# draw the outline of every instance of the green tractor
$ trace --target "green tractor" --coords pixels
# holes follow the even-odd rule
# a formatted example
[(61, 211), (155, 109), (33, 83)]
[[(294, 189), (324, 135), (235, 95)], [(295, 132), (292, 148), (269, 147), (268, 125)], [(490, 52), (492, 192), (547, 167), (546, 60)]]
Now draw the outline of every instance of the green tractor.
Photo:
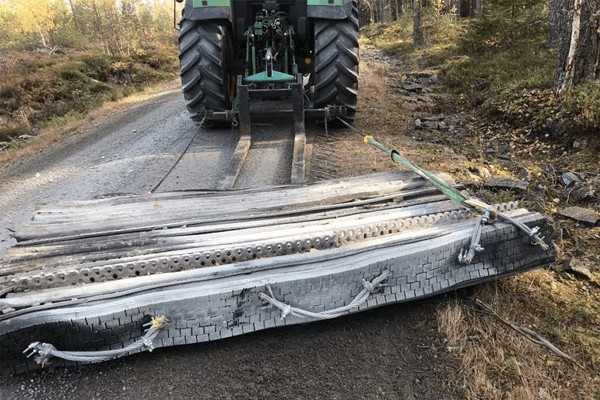
[[(179, 43), (180, 72), (186, 105), (195, 122), (236, 121), (239, 110), (248, 109), (250, 100), (285, 103), (285, 98), (293, 98), (294, 86), (301, 94), (294, 96), (302, 100), (301, 112), (307, 116), (329, 120), (339, 117), (350, 123), (355, 119), (358, 82), (359, 49), (358, 40), (358, 14), (356, 0), (186, 0), (180, 23)], [(240, 96), (242, 89), (250, 92)], [(298, 108), (295, 104), (294, 111), (298, 115)]]

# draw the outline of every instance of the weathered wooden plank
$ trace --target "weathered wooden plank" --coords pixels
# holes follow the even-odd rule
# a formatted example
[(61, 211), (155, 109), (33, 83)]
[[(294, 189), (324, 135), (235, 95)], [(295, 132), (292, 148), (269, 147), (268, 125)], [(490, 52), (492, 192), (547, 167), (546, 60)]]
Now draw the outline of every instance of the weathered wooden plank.
[[(137, 213), (141, 211), (155, 213), (155, 204), (161, 204), (161, 210), (173, 203), (175, 206), (190, 207), (197, 205), (202, 205), (202, 213), (210, 213), (216, 211), (222, 214), (225, 209), (229, 212), (253, 210), (278, 209), (309, 206), (313, 204), (338, 204), (362, 197), (379, 196), (410, 188), (410, 186), (422, 186), (427, 184), (419, 178), (403, 173), (376, 174), (372, 181), (364, 182), (364, 178), (358, 179), (353, 178), (348, 184), (343, 183), (335, 184), (317, 184), (298, 187), (287, 187), (275, 189), (267, 189), (263, 191), (247, 190), (207, 194), (200, 196), (180, 196), (176, 193), (172, 196), (156, 196), (152, 195), (126, 196), (127, 201), (116, 204), (115, 200), (107, 203), (103, 199), (75, 203), (78, 209), (72, 209), (68, 203), (48, 204), (38, 210), (34, 219), (33, 223), (46, 216), (50, 220), (55, 219), (59, 222), (65, 219), (73, 221), (79, 214), (87, 218), (92, 213), (124, 211)], [(403, 179), (397, 179), (399, 175)]]
[[(330, 191), (324, 191), (325, 184), (318, 192), (322, 194), (319, 200), (315, 200), (314, 194), (303, 196), (303, 189), (311, 189), (311, 184), (301, 188), (291, 187), (273, 192), (278, 195), (272, 198), (239, 193), (234, 197), (228, 194), (222, 199), (213, 195), (205, 195), (184, 201), (158, 202), (147, 202), (148, 196), (139, 196), (139, 203), (130, 203), (134, 198), (129, 196), (126, 205), (105, 205), (100, 208), (97, 200), (91, 201), (87, 209), (81, 207), (82, 203), (77, 202), (77, 212), (67, 206), (63, 209), (54, 205), (41, 209), (34, 217), (31, 223), (17, 230), (16, 237), (19, 241), (64, 236), (68, 236), (111, 231), (117, 228), (122, 231), (133, 230), (148, 230), (166, 226), (171, 227), (202, 224), (216, 219), (227, 220), (259, 218), (277, 212), (282, 215), (290, 212), (299, 213), (304, 209), (320, 205), (337, 206), (341, 208), (352, 206), (351, 201), (362, 198), (371, 198), (377, 195), (398, 193), (402, 190), (414, 190), (428, 186), (426, 182), (419, 178), (408, 179), (406, 174), (402, 173), (403, 180), (390, 180), (395, 174), (377, 174), (379, 180), (386, 180), (378, 187), (377, 182), (368, 185), (375, 190), (365, 190), (364, 179), (359, 179), (348, 186), (341, 185)], [(232, 203), (227, 202), (225, 198), (233, 199)], [(344, 191), (347, 186), (354, 191)]]
[(139, 233), (89, 238), (35, 246), (15, 247), (7, 252), (5, 260), (13, 269), (18, 264), (25, 266), (29, 261), (37, 265), (42, 263), (47, 267), (63, 264), (76, 265), (85, 258), (86, 262), (96, 262), (107, 258), (107, 253), (114, 259), (126, 257), (133, 251), (138, 254), (157, 254), (177, 250), (202, 251), (230, 247), (245, 247), (249, 243), (297, 240), (301, 237), (308, 237), (327, 234), (361, 225), (376, 224), (398, 219), (418, 217), (431, 214), (448, 212), (460, 208), (449, 201), (425, 201), (425, 204), (390, 208), (362, 212), (358, 221), (355, 215), (329, 215), (306, 221), (290, 219), (286, 221), (274, 220), (270, 225), (252, 226), (241, 229), (237, 228), (217, 231), (212, 230), (200, 233), (184, 228), (178, 229), (179, 234), (159, 235), (164, 230), (143, 234)]
[(92, 207), (111, 207), (131, 205), (141, 206), (145, 203), (154, 204), (158, 202), (164, 203), (186, 201), (200, 201), (208, 206), (213, 201), (215, 205), (224, 204), (240, 204), (240, 199), (244, 200), (245, 204), (255, 203), (260, 207), (264, 206), (264, 201), (278, 204), (281, 200), (308, 203), (312, 201), (322, 204), (330, 197), (339, 197), (343, 202), (346, 198), (358, 195), (362, 192), (368, 195), (380, 195), (386, 192), (402, 189), (396, 185), (413, 180), (421, 181), (415, 175), (404, 171), (369, 175), (369, 179), (363, 176), (343, 180), (313, 183), (301, 186), (284, 186), (259, 189), (249, 189), (226, 191), (200, 192), (180, 192), (139, 195), (129, 195), (120, 197), (70, 202), (40, 204), (38, 211), (45, 210), (52, 212), (75, 212), (82, 208), (86, 210)]
[[(104, 241), (119, 240), (123, 241), (144, 238), (148, 240), (165, 237), (175, 237), (198, 234), (240, 230), (241, 229), (264, 227), (295, 222), (305, 222), (316, 221), (328, 218), (339, 218), (343, 216), (354, 215), (359, 217), (363, 214), (373, 211), (374, 206), (380, 211), (387, 208), (398, 208), (447, 201), (447, 197), (443, 195), (429, 195), (433, 193), (438, 193), (437, 189), (429, 188), (403, 192), (401, 196), (395, 195), (382, 197), (386, 202), (384, 207), (380, 207), (377, 199), (373, 199), (355, 202), (356, 206), (341, 208), (334, 206), (317, 206), (311, 209), (305, 209), (302, 213), (294, 214), (289, 212), (271, 213), (263, 217), (241, 221), (237, 217), (230, 221), (226, 219), (207, 220), (200, 225), (193, 225), (164, 229), (141, 230), (127, 233), (120, 230), (102, 234), (88, 234), (30, 240), (19, 244), (10, 251), (5, 261), (9, 259), (13, 253), (18, 254), (19, 247), (27, 247), (45, 244), (66, 244), (75, 240), (82, 246), (92, 245), (102, 246)], [(408, 200), (400, 200), (407, 197)]]

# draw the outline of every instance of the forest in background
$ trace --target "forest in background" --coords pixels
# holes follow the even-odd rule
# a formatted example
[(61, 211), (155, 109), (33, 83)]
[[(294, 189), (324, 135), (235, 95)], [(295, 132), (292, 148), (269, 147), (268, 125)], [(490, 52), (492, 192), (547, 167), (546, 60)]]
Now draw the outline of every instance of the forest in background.
[(99, 47), (104, 53), (112, 55), (127, 55), (138, 51), (163, 45), (173, 45), (177, 43), (177, 32), (174, 28), (173, 15), (173, 2), (169, 0), (100, 0), (26, 0), (1, 0), (0, 5), (0, 50), (14, 49), (19, 50), (33, 50), (42, 47), (51, 52), (59, 47), (68, 48), (88, 48), (92, 46)]
[[(534, 128), (550, 129), (552, 135), (566, 131), (597, 134), (600, 123), (600, 89), (599, 0), (358, 0), (362, 33), (387, 52), (402, 57), (419, 56), (421, 66), (441, 69), (444, 84), (476, 106), (486, 103), (492, 110), (512, 113), (518, 118), (531, 118)], [(177, 76), (177, 31), (174, 26), (183, 5), (178, 3), (175, 16), (171, 0), (0, 0), (0, 149), (22, 147), (39, 128), (57, 126), (82, 117), (91, 109), (111, 100), (117, 100), (145, 87)], [(522, 90), (539, 90), (524, 97)]]

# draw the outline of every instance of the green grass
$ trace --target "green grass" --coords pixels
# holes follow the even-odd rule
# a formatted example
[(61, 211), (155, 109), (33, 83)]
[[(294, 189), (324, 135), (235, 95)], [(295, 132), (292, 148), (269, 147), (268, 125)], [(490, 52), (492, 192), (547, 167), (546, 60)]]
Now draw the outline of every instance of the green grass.
[(543, 49), (539, 43), (531, 43), (521, 47), (507, 50), (493, 55), (479, 54), (459, 59), (443, 69), (443, 75), (448, 86), (457, 92), (467, 94), (472, 91), (472, 87), (477, 78), (483, 78), (489, 82), (488, 93), (497, 94), (506, 99), (516, 98), (520, 96), (523, 89), (542, 88), (547, 88), (551, 86), (554, 80), (556, 56), (556, 49)]
[(430, 65), (434, 66), (443, 64), (449, 55), (455, 54), (458, 49), (458, 40), (465, 31), (463, 22), (455, 21), (451, 16), (441, 13), (434, 7), (423, 8), (422, 16), (423, 45), (416, 47), (412, 45), (413, 11), (412, 6), (405, 6), (399, 19), (392, 24), (380, 23), (368, 25), (362, 29), (362, 36), (367, 42), (380, 48), (386, 52), (401, 58), (427, 57)]
[(574, 118), (574, 124), (580, 128), (591, 133), (598, 133), (600, 125), (600, 81), (596, 80), (582, 83), (570, 89), (563, 95), (562, 110), (573, 114)]
[[(422, 14), (423, 46), (412, 45), (413, 8), (405, 7), (400, 18), (392, 23), (377, 23), (361, 28), (361, 40), (363, 44), (373, 45), (398, 58), (411, 61), (421, 69), (436, 69), (447, 88), (459, 96), (467, 103), (478, 106), (483, 104), (498, 114), (508, 115), (536, 129), (544, 131), (548, 120), (556, 120), (562, 127), (575, 132), (597, 134), (600, 123), (600, 82), (596, 80), (580, 84), (570, 89), (560, 98), (556, 98), (554, 84), (556, 74), (557, 48), (546, 46), (547, 26), (547, 16), (544, 2), (529, 0), (527, 7), (512, 7), (512, 3), (491, 0), (491, 12), (476, 17), (456, 20), (433, 7), (424, 8)], [(488, 83), (482, 87), (476, 87), (475, 83), (484, 79)]]

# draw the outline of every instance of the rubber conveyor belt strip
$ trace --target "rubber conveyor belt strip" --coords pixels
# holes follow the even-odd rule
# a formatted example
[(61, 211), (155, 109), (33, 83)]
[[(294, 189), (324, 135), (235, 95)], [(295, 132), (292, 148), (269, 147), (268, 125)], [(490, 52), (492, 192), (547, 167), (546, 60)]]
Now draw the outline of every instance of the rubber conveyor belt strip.
[[(552, 248), (545, 250), (530, 243), (517, 227), (500, 221), (482, 227), (480, 243), (484, 250), (475, 254), (471, 264), (459, 264), (458, 253), (468, 246), (477, 217), (438, 197), (422, 179), (401, 171), (299, 187), (288, 187), (257, 191), (190, 193), (122, 197), (39, 207), (31, 225), (40, 229), (20, 229), (21, 243), (1, 270), (39, 267), (55, 264), (52, 268), (3, 275), (0, 288), (15, 284), (18, 275), (40, 278), (66, 264), (73, 272), (97, 263), (117, 271), (119, 265), (128, 266), (127, 257), (149, 257), (173, 264), (180, 272), (153, 274), (143, 271), (135, 278), (123, 279), (105, 275), (94, 283), (35, 290), (35, 284), (20, 287), (0, 300), (0, 308), (9, 311), (0, 316), (0, 372), (12, 374), (40, 367), (21, 353), (32, 342), (47, 342), (64, 351), (125, 349), (143, 336), (142, 325), (157, 315), (164, 315), (171, 321), (153, 341), (155, 348), (214, 340), (282, 325), (307, 322), (291, 314), (282, 320), (279, 309), (266, 308), (258, 293), (271, 293), (280, 301), (292, 307), (318, 313), (348, 306), (363, 291), (363, 280), (370, 282), (386, 271), (390, 273), (379, 292), (373, 293), (353, 312), (429, 296), (460, 287), (485, 282), (551, 264), (556, 259)], [(215, 258), (224, 249), (255, 250), (271, 240), (282, 244), (282, 252), (264, 256), (259, 252), (242, 261), (230, 259), (204, 265), (182, 265), (185, 257), (209, 255)], [(539, 214), (516, 208), (514, 203), (496, 207), (527, 226), (538, 226), (550, 238), (551, 224)], [(117, 229), (121, 216), (138, 209), (138, 225), (128, 221), (125, 229)], [(94, 236), (92, 227), (100, 221), (101, 214), (107, 217), (101, 238)], [(93, 248), (94, 241), (105, 245), (121, 243), (110, 251)], [(70, 361), (55, 360), (53, 365), (71, 365)], [(116, 258), (98, 259), (100, 254), (111, 255), (114, 251)], [(319, 247), (315, 238), (333, 244)], [(300, 238), (311, 238), (309, 242), (296, 246)], [(69, 255), (79, 242), (82, 251)], [(164, 244), (168, 250), (166, 254), (159, 252)], [(135, 237), (143, 240), (127, 245)], [(162, 212), (177, 218), (170, 221)]]

